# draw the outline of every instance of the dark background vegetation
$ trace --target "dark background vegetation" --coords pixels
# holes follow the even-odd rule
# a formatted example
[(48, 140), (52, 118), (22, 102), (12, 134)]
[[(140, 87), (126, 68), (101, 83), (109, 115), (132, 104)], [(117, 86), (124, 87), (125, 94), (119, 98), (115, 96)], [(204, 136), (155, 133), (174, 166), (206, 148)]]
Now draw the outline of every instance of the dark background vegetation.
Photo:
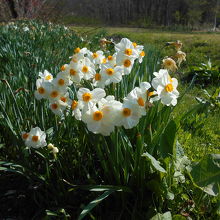
[(174, 29), (180, 27), (195, 30), (201, 29), (206, 30), (216, 30), (220, 23), (220, 0), (112, 0), (110, 1), (104, 0), (28, 0), (0, 0), (0, 18), (2, 21), (6, 21), (12, 18), (33, 18), (40, 17), (45, 19), (61, 21), (65, 23), (83, 25), (81, 24), (94, 25), (105, 25), (146, 27), (169, 27)]

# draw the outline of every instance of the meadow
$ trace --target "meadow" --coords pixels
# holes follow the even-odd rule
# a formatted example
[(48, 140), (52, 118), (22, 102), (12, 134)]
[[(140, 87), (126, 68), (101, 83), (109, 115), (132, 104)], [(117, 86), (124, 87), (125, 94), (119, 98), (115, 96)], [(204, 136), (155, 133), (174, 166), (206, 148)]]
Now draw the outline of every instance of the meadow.
[[(157, 32), (142, 29), (114, 28), (99, 29), (84, 27), (70, 27), (34, 21), (18, 21), (0, 27), (0, 157), (0, 218), (33, 219), (174, 219), (218, 219), (220, 215), (219, 179), (220, 155), (220, 130), (219, 49), (220, 34), (211, 33), (193, 33)], [(123, 38), (127, 38), (139, 45), (144, 45), (144, 57), (137, 58), (128, 73), (113, 79), (109, 79), (105, 89), (106, 94), (111, 96), (88, 110), (75, 111), (77, 99), (82, 88), (86, 91), (82, 100), (88, 99), (88, 91), (94, 91), (96, 77), (90, 79), (84, 78), (80, 80), (73, 78), (75, 74), (69, 66), (76, 64), (69, 62), (77, 57), (82, 48), (87, 48), (87, 57), (92, 52), (91, 59), (95, 59), (99, 50), (103, 50), (105, 59), (115, 52), (115, 47)], [(169, 86), (165, 86), (164, 91), (172, 92), (175, 86), (171, 82), (178, 80), (178, 90), (180, 94), (176, 103), (167, 105), (161, 100), (151, 98), (152, 90), (157, 90), (156, 96), (160, 94), (152, 81), (156, 82), (154, 72), (160, 72), (162, 61), (165, 56), (173, 57), (175, 49), (165, 43), (178, 40), (183, 42), (183, 50), (186, 54), (186, 60), (176, 72), (169, 72), (171, 76)], [(137, 101), (143, 108), (136, 124), (120, 122), (115, 113), (110, 120), (105, 116), (109, 126), (102, 125), (101, 129), (91, 124), (88, 118), (91, 110), (95, 121), (100, 121), (105, 113), (103, 106), (107, 106), (108, 114), (119, 111), (111, 106), (126, 106), (123, 111), (127, 118), (129, 114), (130, 102), (124, 103), (124, 98), (130, 99), (135, 95), (131, 91), (140, 91), (141, 87), (149, 85), (145, 82), (152, 83), (151, 87)], [(43, 83), (40, 77), (55, 78), (51, 83), (64, 82), (62, 76), (68, 69), (74, 82), (69, 84), (62, 99), (73, 104), (61, 104), (57, 101), (53, 102), (45, 97), (40, 97), (39, 83)], [(46, 135), (46, 144), (42, 138), (42, 146), (34, 144), (37, 134), (33, 134), (35, 127), (41, 128), (42, 136)], [(100, 77), (103, 66), (96, 64), (96, 76)], [(107, 38), (107, 42), (113, 38), (114, 43), (99, 44), (103, 38)], [(112, 66), (106, 70), (109, 76), (116, 71)], [(82, 122), (78, 117), (79, 111), (82, 116)], [(59, 105), (61, 110), (55, 111)], [(48, 89), (52, 86), (47, 82)], [(32, 140), (27, 138), (32, 135)]]

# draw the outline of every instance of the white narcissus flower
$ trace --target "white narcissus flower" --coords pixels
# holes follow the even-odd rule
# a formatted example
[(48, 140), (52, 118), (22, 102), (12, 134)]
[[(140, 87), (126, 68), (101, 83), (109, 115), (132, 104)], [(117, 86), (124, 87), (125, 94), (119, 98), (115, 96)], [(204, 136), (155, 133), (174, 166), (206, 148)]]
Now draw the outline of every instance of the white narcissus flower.
[(101, 68), (100, 72), (103, 77), (104, 77), (105, 81), (105, 85), (108, 85), (112, 83), (118, 83), (122, 80), (123, 68), (124, 67), (119, 66), (113, 67), (109, 64), (103, 64), (101, 67)]
[(102, 73), (97, 73), (94, 75), (93, 82), (93, 86), (101, 88), (104, 88), (105, 86), (106, 79), (103, 75)]
[(134, 88), (128, 95), (125, 100), (126, 100), (132, 103), (138, 107), (141, 115), (146, 115), (146, 104), (147, 100), (148, 90), (151, 86), (150, 85), (148, 82), (142, 82), (140, 88), (138, 87)]
[(109, 64), (113, 67), (117, 66), (116, 65), (116, 53), (114, 54), (111, 56), (111, 55), (107, 57), (107, 64)]
[(175, 106), (177, 103), (177, 99), (179, 95), (179, 93), (177, 90), (178, 82), (176, 78), (171, 78), (167, 70), (160, 70), (159, 73), (153, 74), (157, 76), (152, 80), (152, 86), (156, 89), (158, 96), (161, 100), (162, 104), (167, 105), (167, 106), (171, 105)]
[(56, 101), (60, 100), (60, 98), (66, 94), (67, 87), (61, 88), (63, 87), (59, 88), (55, 86), (53, 85), (55, 84), (51, 84), (50, 88), (49, 86), (48, 97), (49, 101), (52, 103)]
[(83, 107), (83, 111), (87, 111), (89, 107), (93, 106), (95, 104), (99, 101), (106, 96), (106, 94), (104, 90), (100, 88), (97, 88), (91, 91), (89, 89), (85, 88), (80, 88), (77, 93), (77, 97), (79, 101), (80, 105), (84, 106)]
[(95, 73), (96, 73), (94, 64), (88, 59), (90, 58), (85, 57), (82, 61), (82, 65), (79, 71), (80, 71), (83, 76), (83, 79), (88, 80), (94, 77)]
[(51, 88), (51, 83), (46, 81), (43, 79), (37, 79), (36, 84), (37, 89), (34, 93), (36, 99), (39, 100), (43, 98), (48, 98), (49, 92)]
[(125, 55), (133, 59), (139, 58), (138, 57), (138, 52), (135, 48), (133, 44), (130, 40), (126, 38), (122, 38), (120, 42), (117, 44), (115, 44), (115, 49), (117, 53), (117, 59), (123, 55)]
[(63, 112), (66, 108), (68, 105), (68, 104), (63, 102), (59, 100), (58, 100), (54, 102), (49, 104), (49, 107), (53, 113), (57, 115), (62, 116)]
[(132, 68), (134, 63), (134, 59), (131, 58), (125, 55), (120, 55), (122, 56), (117, 56), (116, 61), (117, 66), (119, 66), (123, 67), (123, 70), (124, 74), (122, 75), (126, 75), (130, 74)]
[(40, 72), (39, 73), (39, 77), (45, 81), (51, 82), (53, 79), (53, 75), (46, 70), (44, 70), (44, 73)]
[(39, 128), (40, 127), (34, 127), (36, 128), (32, 128), (30, 132), (27, 134), (29, 134), (25, 141), (25, 145), (30, 148), (30, 147), (37, 148), (43, 147), (47, 145), (46, 140), (46, 133)]
[(61, 95), (59, 101), (60, 101), (62, 105), (70, 107), (72, 102), (72, 101), (69, 97), (69, 93), (68, 92), (65, 94)]
[(87, 124), (88, 130), (96, 134), (99, 133), (105, 136), (111, 135), (109, 134), (114, 131), (115, 123), (117, 119), (117, 105), (121, 106), (121, 102), (116, 101), (110, 97), (108, 97), (105, 99), (103, 98), (99, 103), (99, 108), (98, 108), (94, 105), (93, 107), (83, 114), (82, 115), (82, 120)]
[(68, 67), (65, 71), (68, 76), (70, 77), (71, 81), (75, 82), (76, 83), (80, 83), (80, 82), (83, 77), (82, 71), (81, 73), (80, 70), (82, 67), (82, 65), (80, 61), (79, 62), (75, 62), (71, 61)]
[(91, 52), (86, 48), (82, 48), (82, 49), (78, 47), (74, 49), (74, 53), (72, 57), (71, 57), (73, 62), (77, 63), (78, 62), (82, 59), (84, 59), (84, 58), (86, 54), (90, 54)]
[(117, 121), (116, 122), (116, 126), (124, 126), (125, 129), (130, 129), (136, 126), (138, 123), (141, 116), (138, 106), (126, 100), (125, 101), (121, 107), (120, 111), (119, 112), (119, 116)]
[(60, 89), (62, 90), (66, 90), (68, 86), (72, 84), (72, 80), (71, 82), (69, 75), (65, 74), (65, 72), (62, 72), (58, 73), (57, 77), (53, 79), (52, 83), (53, 83), (56, 88), (60, 90)]
[(105, 55), (104, 57), (103, 53), (104, 55), (103, 51), (100, 50), (95, 52), (94, 53), (90, 52), (89, 57), (92, 62), (96, 65), (101, 65), (99, 64), (103, 63), (103, 59), (105, 59)]

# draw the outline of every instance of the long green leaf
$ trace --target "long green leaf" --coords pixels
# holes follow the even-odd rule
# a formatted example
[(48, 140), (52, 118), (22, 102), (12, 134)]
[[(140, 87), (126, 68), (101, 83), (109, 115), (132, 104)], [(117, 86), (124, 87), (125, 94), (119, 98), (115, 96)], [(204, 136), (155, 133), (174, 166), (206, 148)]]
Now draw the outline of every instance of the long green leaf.
[(84, 218), (89, 212), (103, 200), (108, 197), (108, 196), (114, 192), (116, 191), (114, 190), (108, 190), (110, 191), (106, 191), (101, 195), (94, 200), (89, 203), (83, 210), (80, 214), (78, 218), (78, 220), (80, 220)]

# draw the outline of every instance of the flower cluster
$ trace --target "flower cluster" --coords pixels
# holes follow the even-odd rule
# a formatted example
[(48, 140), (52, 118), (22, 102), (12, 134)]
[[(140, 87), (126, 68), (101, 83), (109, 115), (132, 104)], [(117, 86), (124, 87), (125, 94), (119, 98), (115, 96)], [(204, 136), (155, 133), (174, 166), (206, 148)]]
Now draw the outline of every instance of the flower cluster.
[[(67, 110), (71, 109), (71, 113), (77, 120), (81, 120), (87, 124), (88, 130), (94, 133), (99, 133), (103, 135), (110, 135), (114, 130), (115, 126), (123, 126), (126, 130), (136, 126), (142, 116), (146, 115), (146, 107), (148, 102), (153, 102), (159, 100), (166, 105), (176, 105), (179, 93), (176, 89), (178, 83), (175, 78), (171, 78), (167, 70), (163, 69), (154, 73), (155, 77), (152, 82), (152, 86), (147, 82), (142, 82), (139, 87), (135, 87), (127, 96), (123, 98), (123, 102), (117, 101), (114, 96), (107, 95), (104, 88), (112, 83), (119, 83), (124, 75), (129, 75), (136, 59), (141, 63), (145, 55), (143, 46), (124, 38), (117, 44), (115, 44), (115, 53), (106, 57), (103, 51), (100, 50), (93, 53), (86, 48), (76, 48), (69, 64), (66, 64), (61, 67), (61, 71), (54, 79), (52, 74), (45, 70), (44, 73), (39, 73), (39, 78), (36, 82), (36, 87), (35, 96), (38, 100), (43, 98), (49, 100), (49, 107), (56, 115), (62, 115), (65, 109)], [(75, 90), (81, 82), (87, 80), (90, 82), (93, 90), (81, 86), (77, 91), (75, 100), (71, 100), (68, 91), (70, 85), (76, 85)]]

